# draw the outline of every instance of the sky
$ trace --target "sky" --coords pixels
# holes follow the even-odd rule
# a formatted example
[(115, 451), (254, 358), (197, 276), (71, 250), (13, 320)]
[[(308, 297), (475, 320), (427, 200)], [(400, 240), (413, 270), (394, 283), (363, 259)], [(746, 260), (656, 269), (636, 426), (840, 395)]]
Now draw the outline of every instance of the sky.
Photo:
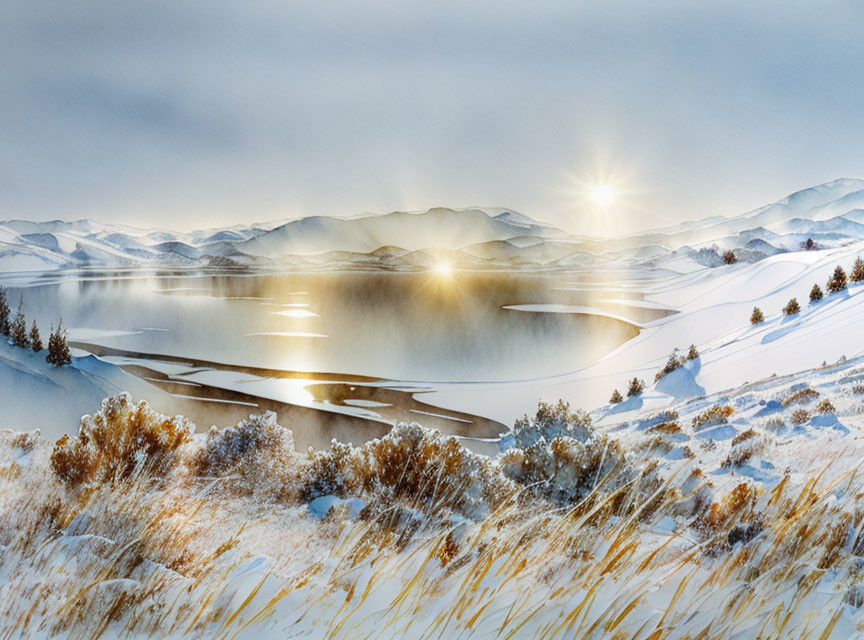
[[(718, 214), (734, 215), (778, 199), (794, 191), (841, 177), (864, 176), (864, 3), (840, 0), (728, 2), (534, 0), (530, 2), (439, 1), (147, 0), (3, 0), (0, 15), (0, 218), (51, 219), (91, 218), (107, 222), (176, 229), (221, 226), (310, 215), (335, 215), (472, 206), (507, 207), (574, 232), (645, 229)], [(597, 183), (615, 188), (615, 202), (600, 208), (585, 197)]]

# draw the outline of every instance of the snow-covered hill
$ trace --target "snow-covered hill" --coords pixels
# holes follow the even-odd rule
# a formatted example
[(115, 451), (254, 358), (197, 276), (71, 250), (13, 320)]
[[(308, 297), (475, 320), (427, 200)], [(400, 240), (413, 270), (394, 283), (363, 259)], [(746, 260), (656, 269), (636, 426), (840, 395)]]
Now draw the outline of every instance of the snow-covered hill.
[[(797, 192), (777, 202), (734, 217), (715, 217), (621, 238), (592, 238), (572, 235), (508, 209), (460, 209), (436, 208), (423, 212), (394, 212), (381, 215), (367, 214), (346, 218), (315, 216), (288, 221), (181, 233), (136, 229), (85, 220), (38, 222), (15, 220), (0, 223), (0, 272), (74, 267), (129, 266), (189, 266), (295, 268), (351, 268), (424, 269), (429, 265), (424, 253), (437, 250), (460, 251), (454, 262), (468, 269), (499, 268), (573, 270), (588, 265), (596, 267), (612, 263), (682, 273), (723, 264), (721, 253), (731, 249), (740, 261), (755, 262), (781, 252), (795, 252), (807, 244), (812, 248), (833, 248), (864, 239), (864, 180), (841, 179)], [(383, 254), (377, 250), (390, 245), (403, 251)]]
[(169, 412), (177, 408), (177, 401), (159, 389), (109, 363), (90, 355), (75, 356), (71, 365), (59, 368), (48, 365), (45, 361), (46, 352), (34, 353), (30, 350), (12, 346), (4, 340), (0, 342), (0, 429), (41, 430), (42, 436), (52, 441), (78, 428), (77, 419), (81, 416), (92, 412), (104, 398), (126, 390), (153, 399), (154, 403)]
[[(381, 215), (368, 214), (351, 218), (315, 216), (287, 222), (180, 233), (144, 230), (98, 223), (89, 220), (37, 222), (16, 220), (0, 222), (0, 272), (51, 269), (65, 267), (161, 265), (192, 266), (229, 260), (236, 266), (272, 266), (278, 264), (290, 266), (312, 256), (311, 264), (326, 263), (326, 253), (345, 252), (361, 255), (355, 260), (363, 265), (380, 260), (380, 256), (369, 255), (385, 245), (397, 246), (407, 252), (428, 249), (455, 250), (471, 244), (520, 238), (529, 243), (570, 238), (565, 232), (509, 210), (472, 208), (459, 210), (436, 208), (420, 213), (397, 212)], [(409, 262), (403, 267), (421, 266)]]

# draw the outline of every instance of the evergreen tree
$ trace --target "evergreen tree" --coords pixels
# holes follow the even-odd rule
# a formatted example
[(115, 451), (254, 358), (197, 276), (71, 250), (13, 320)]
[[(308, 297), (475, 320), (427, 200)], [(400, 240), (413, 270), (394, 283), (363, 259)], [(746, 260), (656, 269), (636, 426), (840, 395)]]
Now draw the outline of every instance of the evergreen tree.
[(764, 321), (764, 316), (762, 311), (758, 307), (754, 307), (750, 319), (751, 324), (755, 325), (760, 323)]
[(687, 353), (686, 360), (691, 361), (689, 360), (694, 360), (700, 357), (700, 354), (696, 348), (694, 344), (691, 344)]
[(0, 287), (0, 335), (10, 337), (11, 329), (9, 318), (11, 310), (8, 305), (7, 294), (5, 287)]
[(683, 365), (683, 359), (678, 354), (677, 349), (675, 349), (667, 361), (663, 369), (657, 372), (655, 376), (655, 383), (657, 382), (670, 373), (679, 368)]
[(19, 303), (18, 309), (10, 326), (10, 336), (15, 346), (27, 348), (29, 344), (26, 322), (26, 320), (22, 310), (23, 301)]
[(628, 392), (628, 397), (635, 397), (641, 395), (644, 389), (645, 385), (644, 381), (634, 377), (632, 381), (630, 382)]
[(52, 328), (49, 338), (48, 349), (48, 353), (46, 357), (46, 362), (55, 366), (62, 366), (71, 364), (71, 356), (66, 336), (66, 331), (62, 329), (62, 319), (55, 330)]
[(848, 279), (852, 282), (859, 282), (864, 281), (864, 261), (859, 257), (857, 257), (852, 270)]
[(38, 327), (34, 318), (30, 331), (29, 336), (29, 345), (31, 349), (35, 352), (39, 352), (43, 349), (43, 345)]
[(783, 313), (787, 316), (791, 316), (800, 313), (800, 308), (799, 304), (796, 298), (792, 298), (783, 309)]
[(823, 293), (821, 289), (818, 284), (814, 284), (809, 295), (810, 302), (817, 302), (823, 299)]
[(623, 402), (623, 397), (617, 389), (615, 389), (612, 394), (609, 401), (610, 404), (615, 404)]
[(723, 260), (725, 265), (729, 265), (737, 263), (737, 258), (732, 250), (726, 250), (722, 255)]
[(847, 277), (842, 267), (838, 265), (835, 269), (832, 276), (829, 280), (826, 288), (829, 293), (835, 293), (844, 290), (847, 285)]

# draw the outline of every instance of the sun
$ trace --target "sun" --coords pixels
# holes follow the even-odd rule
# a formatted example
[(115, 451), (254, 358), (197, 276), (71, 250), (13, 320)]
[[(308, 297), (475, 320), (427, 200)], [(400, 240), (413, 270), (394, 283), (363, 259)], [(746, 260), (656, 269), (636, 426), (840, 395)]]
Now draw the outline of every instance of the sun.
[(452, 272), (452, 265), (446, 262), (442, 261), (435, 264), (432, 269), (434, 272), (440, 275), (450, 275)]
[(615, 190), (610, 185), (604, 184), (598, 184), (590, 188), (590, 199), (596, 206), (603, 207), (608, 206), (614, 202), (616, 197)]

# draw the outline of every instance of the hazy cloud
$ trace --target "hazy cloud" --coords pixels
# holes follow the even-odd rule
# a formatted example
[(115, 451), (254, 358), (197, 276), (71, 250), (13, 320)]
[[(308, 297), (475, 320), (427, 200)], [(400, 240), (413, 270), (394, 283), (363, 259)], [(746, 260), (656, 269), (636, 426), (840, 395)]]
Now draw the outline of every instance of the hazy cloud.
[(853, 2), (666, 3), (545, 1), (528, 3), (384, 2), (331, 3), (254, 0), (148, 2), (5, 0), (0, 11), (0, 217), (83, 217), (177, 227), (232, 223), (316, 213), (344, 215), (363, 211), (475, 205), (507, 206), (578, 231), (584, 211), (569, 184), (571, 179), (591, 179), (603, 165), (626, 175), (632, 223), (647, 226), (755, 206), (802, 187), (840, 176), (864, 176), (864, 76), (864, 10)]

